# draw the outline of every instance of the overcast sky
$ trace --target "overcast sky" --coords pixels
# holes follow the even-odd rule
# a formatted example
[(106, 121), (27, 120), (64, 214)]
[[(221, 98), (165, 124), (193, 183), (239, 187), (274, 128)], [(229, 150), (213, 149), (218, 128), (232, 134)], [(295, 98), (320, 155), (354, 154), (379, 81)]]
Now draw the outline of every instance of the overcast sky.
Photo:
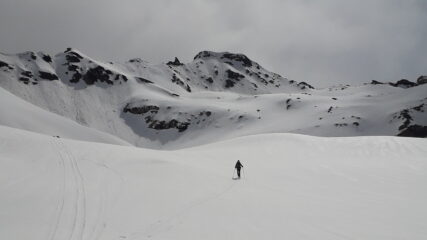
[(356, 83), (367, 82), (373, 79), (381, 81), (394, 81), (403, 78), (414, 80), (421, 74), (427, 74), (427, 0), (159, 0), (0, 0), (0, 51), (8, 53), (22, 52), (28, 50), (38, 51), (42, 50), (53, 54), (64, 50), (69, 46), (77, 48), (92, 57), (107, 61), (122, 61), (137, 57), (155, 63), (164, 62), (176, 56), (185, 62), (190, 61), (200, 50), (226, 51), (243, 53), (263, 66), (284, 76), (299, 81), (306, 81), (316, 86), (326, 86), (339, 83)]

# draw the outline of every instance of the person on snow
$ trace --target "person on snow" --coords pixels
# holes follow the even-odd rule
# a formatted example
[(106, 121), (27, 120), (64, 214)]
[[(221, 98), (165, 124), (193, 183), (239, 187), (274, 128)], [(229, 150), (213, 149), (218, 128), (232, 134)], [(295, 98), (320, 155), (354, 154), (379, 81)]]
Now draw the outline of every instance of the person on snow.
[(240, 175), (240, 171), (242, 167), (243, 169), (243, 166), (239, 160), (238, 160), (235, 165), (235, 168), (237, 171), (238, 178), (242, 177)]

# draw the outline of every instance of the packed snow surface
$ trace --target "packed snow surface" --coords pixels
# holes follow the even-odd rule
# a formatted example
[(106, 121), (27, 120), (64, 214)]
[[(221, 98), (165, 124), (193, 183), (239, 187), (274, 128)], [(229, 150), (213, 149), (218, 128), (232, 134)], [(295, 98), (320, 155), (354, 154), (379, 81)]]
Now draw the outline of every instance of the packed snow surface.
[[(0, 126), (0, 239), (64, 240), (197, 239), (301, 239), (324, 240), (347, 239), (380, 240), (401, 239), (422, 240), (427, 239), (427, 143), (426, 139), (380, 137), (324, 138), (291, 134), (269, 134), (249, 136), (202, 146), (172, 151), (151, 150), (132, 147), (71, 140)], [(233, 180), (233, 167), (238, 158), (244, 164), (243, 179)]]

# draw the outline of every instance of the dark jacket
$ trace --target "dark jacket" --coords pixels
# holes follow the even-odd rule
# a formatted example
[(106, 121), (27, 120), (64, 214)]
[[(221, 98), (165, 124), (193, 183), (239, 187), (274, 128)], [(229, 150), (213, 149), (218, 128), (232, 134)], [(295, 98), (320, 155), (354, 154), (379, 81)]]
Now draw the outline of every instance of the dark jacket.
[(235, 168), (240, 170), (243, 166), (240, 162), (241, 161), (237, 161), (235, 167)]

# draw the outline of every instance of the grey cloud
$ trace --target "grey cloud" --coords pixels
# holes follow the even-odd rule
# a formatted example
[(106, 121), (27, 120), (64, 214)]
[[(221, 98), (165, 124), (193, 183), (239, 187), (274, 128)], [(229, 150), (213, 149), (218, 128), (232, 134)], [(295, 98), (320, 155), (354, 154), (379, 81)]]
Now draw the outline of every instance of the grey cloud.
[(164, 62), (177, 55), (181, 60), (188, 61), (200, 50), (242, 52), (266, 67), (287, 77), (302, 81), (307, 81), (317, 86), (326, 86), (331, 84), (368, 82), (372, 79), (383, 81), (393, 81), (402, 78), (413, 80), (420, 74), (427, 74), (427, 31), (425, 25), (427, 21), (427, 3), (423, 0), (367, 0), (363, 1), (319, 0), (183, 0), (179, 1), (165, 0), (125, 0), (121, 1), (91, 0), (60, 1), (56, 0), (1, 0), (0, 5), (0, 51), (5, 52), (19, 52), (27, 50), (43, 50), (53, 53), (61, 51), (69, 46), (76, 47), (91, 56), (108, 61), (113, 60), (123, 61), (135, 57), (140, 57), (152, 62)]

